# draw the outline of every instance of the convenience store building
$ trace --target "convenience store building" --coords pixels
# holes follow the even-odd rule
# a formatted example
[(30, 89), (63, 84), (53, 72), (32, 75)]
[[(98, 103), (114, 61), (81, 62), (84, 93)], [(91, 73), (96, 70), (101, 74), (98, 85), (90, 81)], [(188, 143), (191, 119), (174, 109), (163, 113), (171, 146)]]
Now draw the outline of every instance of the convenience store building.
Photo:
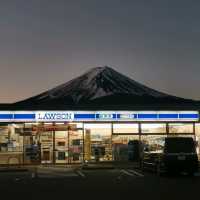
[(68, 164), (88, 162), (95, 162), (95, 151), (99, 151), (99, 162), (110, 161), (124, 161), (128, 160), (128, 142), (131, 140), (140, 140), (153, 151), (158, 151), (162, 150), (164, 137), (183, 136), (193, 137), (197, 142), (197, 150), (199, 154), (200, 129), (199, 112), (198, 110), (154, 111), (115, 110), (85, 111), (52, 110), (32, 111), (8, 111), (4, 110), (0, 112), (0, 164)]

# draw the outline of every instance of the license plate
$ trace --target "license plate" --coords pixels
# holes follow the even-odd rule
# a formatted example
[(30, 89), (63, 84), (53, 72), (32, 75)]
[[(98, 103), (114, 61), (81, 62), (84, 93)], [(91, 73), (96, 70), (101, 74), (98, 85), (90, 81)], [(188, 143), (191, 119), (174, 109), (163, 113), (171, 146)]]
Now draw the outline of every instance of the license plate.
[(182, 156), (178, 156), (178, 160), (185, 160), (186, 158), (187, 157), (180, 155)]

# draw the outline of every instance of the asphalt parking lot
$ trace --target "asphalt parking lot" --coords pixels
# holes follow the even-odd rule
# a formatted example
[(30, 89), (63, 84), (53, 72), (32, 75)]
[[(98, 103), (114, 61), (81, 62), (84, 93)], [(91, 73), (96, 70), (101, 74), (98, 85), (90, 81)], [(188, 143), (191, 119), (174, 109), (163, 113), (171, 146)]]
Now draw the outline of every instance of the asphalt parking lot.
[(111, 197), (115, 199), (133, 198), (136, 197), (140, 199), (175, 199), (179, 198), (184, 199), (188, 199), (196, 194), (200, 187), (200, 176), (197, 172), (194, 177), (189, 176), (185, 174), (173, 175), (170, 176), (165, 174), (158, 176), (154, 173), (147, 171), (142, 172), (138, 169), (128, 168), (102, 169), (88, 170), (64, 168), (63, 169), (57, 168), (46, 168), (42, 167), (37, 169), (37, 176), (34, 170), (10, 172), (0, 172), (0, 181), (1, 195), (5, 196), (8, 199), (13, 199), (13, 197), (21, 199), (42, 199), (64, 197), (64, 199), (71, 197), (75, 199), (85, 198), (90, 199), (106, 199), (107, 197)]

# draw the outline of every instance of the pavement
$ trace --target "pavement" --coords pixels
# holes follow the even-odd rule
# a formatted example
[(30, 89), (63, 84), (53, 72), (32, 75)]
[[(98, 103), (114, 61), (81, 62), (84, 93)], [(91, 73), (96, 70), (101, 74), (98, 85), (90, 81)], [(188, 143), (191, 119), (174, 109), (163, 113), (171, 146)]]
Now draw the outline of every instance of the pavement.
[(4, 197), (7, 199), (58, 199), (67, 199), (71, 198), (76, 199), (131, 199), (148, 200), (146, 199), (163, 200), (183, 199), (195, 198), (195, 196), (198, 192), (200, 185), (200, 173), (197, 173), (192, 177), (185, 174), (172, 175), (162, 174), (158, 176), (157, 174), (149, 171), (141, 171), (136, 164), (134, 165), (130, 163), (121, 163), (110, 169), (111, 164), (105, 164), (100, 165), (90, 164), (87, 165), (87, 169), (82, 167), (81, 165), (65, 166), (27, 166), (26, 170), (6, 171), (0, 173), (0, 190), (1, 198)]

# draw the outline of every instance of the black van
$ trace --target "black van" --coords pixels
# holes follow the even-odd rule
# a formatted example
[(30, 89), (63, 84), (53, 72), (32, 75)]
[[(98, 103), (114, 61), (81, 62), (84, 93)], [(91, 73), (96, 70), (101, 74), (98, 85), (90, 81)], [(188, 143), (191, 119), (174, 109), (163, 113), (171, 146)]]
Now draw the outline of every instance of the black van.
[(198, 171), (198, 157), (197, 155), (195, 142), (192, 137), (167, 137), (166, 139), (165, 137), (164, 149), (161, 161), (163, 166), (166, 171), (171, 172), (186, 172), (192, 175), (193, 174)]

